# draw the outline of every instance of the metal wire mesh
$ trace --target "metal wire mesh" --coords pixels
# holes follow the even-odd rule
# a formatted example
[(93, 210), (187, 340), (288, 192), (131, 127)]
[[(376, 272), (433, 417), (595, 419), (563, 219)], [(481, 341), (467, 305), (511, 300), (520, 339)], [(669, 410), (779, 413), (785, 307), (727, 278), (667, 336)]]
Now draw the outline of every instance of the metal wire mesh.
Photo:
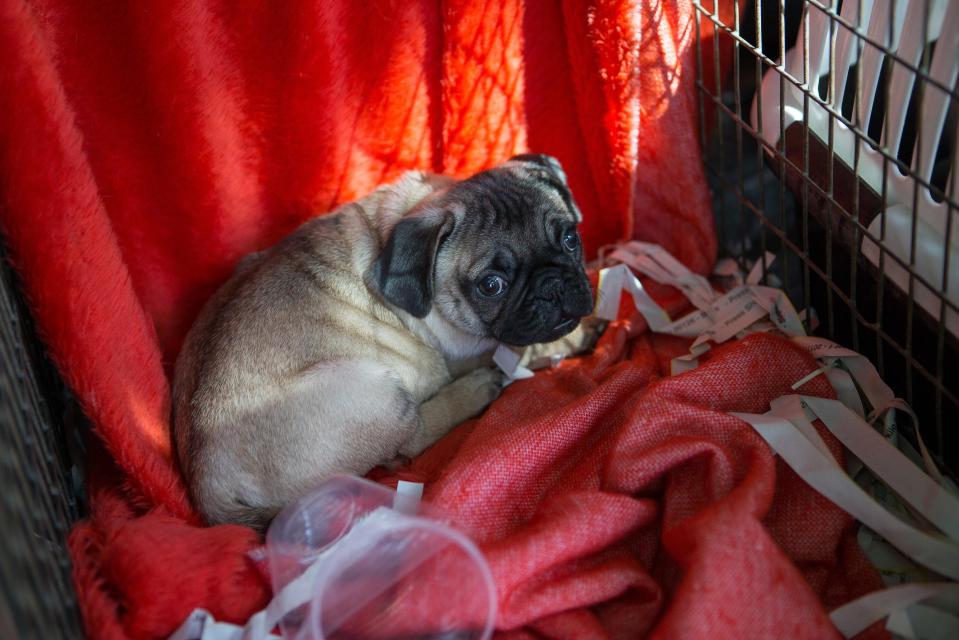
[(3, 538), (0, 554), (0, 638), (72, 638), (81, 636), (78, 610), (70, 576), (70, 562), (66, 547), (66, 538), (80, 511), (80, 478), (71, 463), (63, 418), (72, 405), (65, 396), (60, 380), (42, 355), (40, 346), (15, 287), (4, 253), (0, 246), (0, 488), (0, 520)]
[[(955, 367), (949, 367), (959, 349), (956, 322), (955, 270), (957, 195), (957, 60), (951, 60), (959, 13), (945, 0), (745, 0), (729, 3), (695, 0), (697, 95), (705, 166), (713, 190), (721, 251), (747, 264), (768, 250), (777, 255), (776, 263), (762, 275), (785, 289), (797, 306), (816, 310), (819, 320), (807, 315), (807, 328), (867, 355), (893, 389), (917, 410), (921, 435), (940, 462), (957, 471), (959, 388)], [(928, 235), (927, 215), (935, 215), (940, 235)], [(712, 29), (719, 35), (709, 41), (701, 37)], [(731, 61), (723, 65), (723, 51), (731, 49)], [(899, 426), (907, 434), (914, 424)]]

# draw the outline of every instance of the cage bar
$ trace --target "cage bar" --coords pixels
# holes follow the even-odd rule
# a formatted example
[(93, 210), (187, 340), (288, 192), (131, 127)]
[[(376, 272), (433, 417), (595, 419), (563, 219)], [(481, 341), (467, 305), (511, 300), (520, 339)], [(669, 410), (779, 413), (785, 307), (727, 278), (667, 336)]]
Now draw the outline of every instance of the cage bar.
[[(775, 266), (763, 274), (764, 281), (773, 275), (798, 307), (814, 308), (822, 323), (813, 332), (865, 353), (898, 395), (917, 408), (920, 432), (939, 462), (956, 471), (957, 434), (949, 419), (959, 415), (959, 387), (947, 364), (959, 351), (959, 301), (957, 205), (957, 133), (959, 44), (959, 3), (935, 0), (761, 0), (737, 4), (726, 19), (714, 3), (695, 0), (697, 36), (708, 20), (717, 35), (712, 44), (716, 59), (721, 37), (733, 51), (733, 68), (726, 79), (702, 67), (702, 52), (697, 50), (697, 97), (707, 177), (713, 188), (721, 253), (747, 265), (769, 250), (779, 255)], [(740, 213), (735, 224), (727, 218), (731, 206)], [(713, 73), (712, 86), (704, 80), (706, 71)]]

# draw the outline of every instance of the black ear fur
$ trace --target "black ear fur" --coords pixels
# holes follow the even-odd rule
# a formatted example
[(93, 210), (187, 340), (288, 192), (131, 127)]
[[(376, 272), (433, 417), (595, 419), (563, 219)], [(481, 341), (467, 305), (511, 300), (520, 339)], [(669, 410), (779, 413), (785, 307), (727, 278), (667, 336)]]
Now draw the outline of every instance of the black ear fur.
[(451, 228), (453, 217), (448, 213), (430, 212), (405, 217), (395, 226), (386, 244), (374, 262), (371, 273), (374, 286), (387, 301), (418, 318), (426, 317), (431, 309), (434, 294), (433, 279), (434, 262), (442, 240)]

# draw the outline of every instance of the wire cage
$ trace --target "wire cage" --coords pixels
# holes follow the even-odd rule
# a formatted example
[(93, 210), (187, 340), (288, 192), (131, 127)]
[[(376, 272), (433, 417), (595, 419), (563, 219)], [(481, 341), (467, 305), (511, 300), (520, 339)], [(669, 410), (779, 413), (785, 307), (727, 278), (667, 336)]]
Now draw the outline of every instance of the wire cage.
[[(956, 222), (959, 178), (956, 174), (959, 49), (959, 3), (947, 0), (766, 0), (724, 4), (708, 0), (694, 1), (697, 35), (714, 28), (722, 36), (713, 40), (713, 51), (697, 50), (697, 95), (705, 166), (713, 192), (721, 252), (747, 264), (770, 252), (777, 257), (770, 265), (763, 259), (763, 275), (807, 310), (807, 329), (867, 355), (893, 389), (916, 410), (921, 435), (938, 461), (954, 473), (957, 468), (959, 396), (954, 362), (959, 344), (959, 239)], [(723, 38), (731, 47), (731, 74), (721, 74)], [(915, 425), (898, 426), (908, 435)]]
[(0, 426), (0, 517), (4, 541), (0, 553), (0, 638), (69, 638), (81, 636), (79, 615), (72, 585), (66, 539), (70, 528), (81, 514), (82, 494), (80, 467), (72, 462), (82, 459), (69, 437), (77, 433), (71, 426), (81, 417), (52, 366), (46, 359), (4, 253), (0, 250)]
[[(806, 328), (867, 355), (893, 389), (916, 409), (921, 433), (937, 460), (954, 473), (959, 467), (959, 433), (952, 421), (959, 413), (958, 373), (953, 365), (959, 345), (959, 244), (956, 217), (959, 195), (956, 79), (959, 68), (959, 3), (954, 0), (694, 0), (696, 86), (703, 159), (713, 192), (721, 252), (746, 266), (770, 252), (777, 259), (763, 262), (763, 281), (785, 289), (797, 306), (807, 308)], [(3, 427), (0, 431), (0, 517), (4, 524), (4, 544), (0, 552), (0, 637), (58, 638), (82, 635), (64, 540), (73, 522), (82, 515), (82, 473), (75, 430), (83, 419), (46, 359), (9, 269), (4, 265), (0, 282), (0, 410)], [(908, 435), (916, 425), (904, 424), (900, 429)], [(707, 29), (720, 37), (702, 40)]]

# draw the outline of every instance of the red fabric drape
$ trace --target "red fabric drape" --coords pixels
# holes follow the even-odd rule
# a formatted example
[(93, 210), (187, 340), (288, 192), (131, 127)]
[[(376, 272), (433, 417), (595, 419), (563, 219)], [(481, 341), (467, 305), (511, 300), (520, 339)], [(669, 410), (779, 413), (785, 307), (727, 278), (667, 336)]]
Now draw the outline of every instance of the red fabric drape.
[[(662, 1), (470, 2), (449, 0), (357, 3), (348, 0), (103, 2), (9, 0), (0, 4), (0, 222), (44, 341), (96, 430), (89, 469), (90, 517), (74, 529), (70, 543), (84, 624), (92, 638), (164, 637), (197, 605), (239, 622), (264, 603), (269, 592), (244, 554), (260, 541), (242, 527), (202, 528), (189, 503), (171, 447), (169, 374), (185, 332), (202, 304), (243, 254), (268, 246), (302, 222), (413, 168), (467, 175), (522, 151), (545, 152), (561, 159), (585, 217), (583, 232), (588, 250), (631, 236), (658, 242), (700, 273), (714, 260), (715, 241), (694, 126), (691, 3)], [(633, 636), (646, 630), (677, 638), (706, 629), (731, 638), (778, 629), (826, 632), (823, 606), (842, 601), (875, 581), (849, 543), (849, 522), (781, 468), (745, 425), (721, 415), (720, 408), (758, 411), (813, 363), (763, 338), (734, 348), (707, 373), (696, 372), (717, 394), (661, 378), (664, 343), (645, 336), (629, 344), (623, 327), (612, 330), (596, 356), (510, 388), (482, 421), (462, 427), (416, 462), (411, 472), (431, 481), (427, 497), (465, 519), (491, 559), (500, 589), (500, 629), (567, 637)], [(784, 360), (757, 390), (723, 391), (722, 379), (772, 359)], [(804, 520), (806, 506), (818, 519)]]

